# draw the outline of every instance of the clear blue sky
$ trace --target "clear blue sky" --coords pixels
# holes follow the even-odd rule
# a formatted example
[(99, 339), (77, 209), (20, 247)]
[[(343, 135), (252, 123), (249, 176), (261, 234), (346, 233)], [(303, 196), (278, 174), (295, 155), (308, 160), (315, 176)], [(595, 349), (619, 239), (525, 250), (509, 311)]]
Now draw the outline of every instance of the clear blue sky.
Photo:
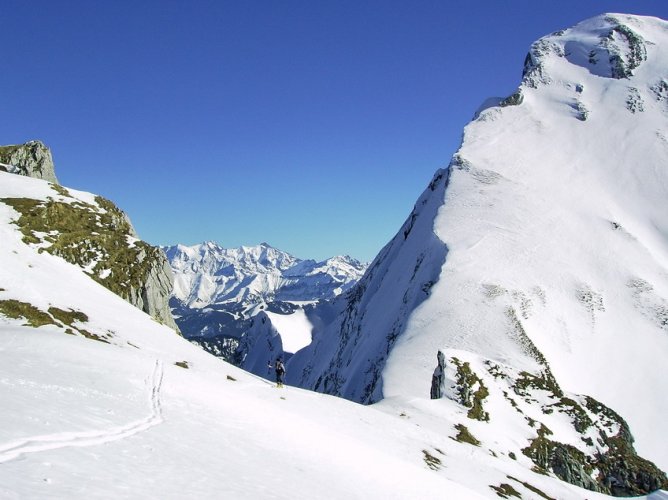
[(343, 253), (368, 261), (395, 234), (437, 168), (446, 165), (459, 144), (462, 130), (485, 98), (511, 94), (520, 82), (523, 61), (532, 40), (603, 12), (627, 12), (668, 18), (668, 0), (452, 1), (277, 0), (199, 1), (53, 1), (2, 0), (0, 39), (2, 53), (0, 144), (21, 143), (37, 137), (51, 147), (62, 184), (108, 197), (128, 213), (142, 238), (154, 244), (195, 243), (211, 239), (225, 246), (251, 245), (265, 241), (302, 258), (322, 258)]

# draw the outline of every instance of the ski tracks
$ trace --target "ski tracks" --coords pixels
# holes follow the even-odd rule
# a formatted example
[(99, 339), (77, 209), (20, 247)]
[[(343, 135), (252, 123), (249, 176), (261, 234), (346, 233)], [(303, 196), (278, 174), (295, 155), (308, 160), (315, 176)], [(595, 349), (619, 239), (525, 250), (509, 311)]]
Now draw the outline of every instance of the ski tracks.
[(30, 437), (6, 443), (0, 445), (0, 463), (8, 462), (26, 454), (52, 450), (69, 447), (85, 447), (99, 445), (124, 439), (142, 432), (163, 422), (162, 410), (160, 396), (164, 372), (161, 360), (156, 360), (152, 374), (146, 383), (150, 386), (149, 395), (150, 415), (143, 419), (135, 421), (123, 426), (113, 427), (96, 431), (66, 432)]

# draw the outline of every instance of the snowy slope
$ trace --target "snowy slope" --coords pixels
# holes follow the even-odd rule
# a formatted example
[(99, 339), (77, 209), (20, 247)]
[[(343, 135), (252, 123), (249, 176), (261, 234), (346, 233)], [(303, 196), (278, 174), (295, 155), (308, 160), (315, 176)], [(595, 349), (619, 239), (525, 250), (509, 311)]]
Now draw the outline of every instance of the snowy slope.
[[(639, 449), (668, 469), (668, 448), (662, 437), (668, 400), (661, 388), (668, 377), (668, 209), (668, 147), (664, 135), (668, 130), (668, 103), (652, 90), (668, 80), (668, 24), (663, 20), (615, 16), (646, 40), (647, 57), (628, 79), (609, 79), (606, 59), (582, 66), (578, 55), (597, 47), (615, 23), (603, 17), (587, 21), (560, 36), (549, 37), (539, 44), (551, 47), (547, 53), (537, 55), (552, 83), (530, 87), (530, 74), (522, 87), (524, 102), (519, 106), (489, 109), (466, 129), (443, 206), (434, 222), (434, 231), (450, 250), (431, 300), (417, 311), (394, 355), (405, 363), (404, 348), (414, 352), (429, 346), (463, 348), (497, 359), (508, 354), (494, 351), (489, 339), (503, 333), (503, 317), (496, 310), (515, 307), (529, 336), (550, 362), (555, 376), (566, 389), (592, 395), (621, 412), (631, 424)], [(419, 373), (411, 371), (407, 381), (406, 370), (391, 363), (386, 378), (387, 393), (417, 391)], [(421, 345), (410, 342), (417, 332), (447, 325), (448, 333)], [(574, 115), (574, 106), (590, 110), (586, 122)], [(490, 285), (506, 290), (499, 298), (489, 297)], [(618, 41), (620, 53), (629, 53), (628, 42)]]
[(269, 312), (266, 313), (270, 320), (281, 336), (283, 351), (292, 354), (305, 347), (311, 343), (311, 335), (312, 325), (309, 321), (303, 309), (299, 309), (290, 315), (286, 315)]
[[(280, 390), (202, 351), (95, 282), (79, 268), (22, 242), (22, 235), (12, 222), (19, 214), (0, 201), (0, 368), (0, 397), (4, 404), (0, 419), (0, 498), (439, 498), (445, 493), (454, 498), (498, 498), (494, 488), (512, 488), (528, 498), (535, 498), (538, 490), (554, 498), (581, 498), (585, 491), (530, 471), (523, 462), (491, 455), (488, 450), (450, 439), (456, 432), (440, 412), (458, 413), (458, 407), (425, 402), (385, 401), (378, 409), (294, 388)], [(0, 197), (45, 197), (58, 195), (46, 182), (0, 173)], [(92, 195), (70, 191), (71, 196), (85, 201)], [(25, 303), (19, 315), (8, 304)], [(603, 495), (585, 493), (592, 500)], [(26, 324), (44, 322), (39, 328)]]
[[(459, 351), (504, 367), (503, 373), (526, 371), (546, 382), (557, 380), (558, 391), (589, 395), (620, 413), (629, 423), (640, 454), (668, 469), (665, 418), (668, 408), (665, 386), (668, 372), (668, 149), (668, 24), (660, 19), (606, 14), (544, 38), (532, 45), (521, 86), (515, 96), (486, 103), (465, 130), (462, 145), (447, 169), (438, 172), (396, 237), (379, 254), (355, 290), (329, 307), (311, 345), (294, 356), (288, 365), (289, 382), (365, 402), (402, 397), (427, 398), (439, 351), (444, 353), (448, 370)], [(500, 416), (478, 425), (478, 434), (503, 432)], [(503, 393), (503, 382), (495, 381), (486, 402)], [(478, 376), (484, 378), (491, 367), (480, 362)], [(552, 409), (540, 402), (545, 422)], [(455, 385), (456, 374), (445, 378)]]

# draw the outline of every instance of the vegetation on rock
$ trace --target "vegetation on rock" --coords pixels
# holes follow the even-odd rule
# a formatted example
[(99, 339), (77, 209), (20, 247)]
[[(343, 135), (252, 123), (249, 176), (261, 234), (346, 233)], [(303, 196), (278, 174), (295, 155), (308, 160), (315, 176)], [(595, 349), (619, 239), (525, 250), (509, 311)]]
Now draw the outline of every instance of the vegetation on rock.
[(83, 328), (80, 324), (88, 322), (88, 316), (84, 313), (80, 311), (71, 310), (64, 310), (53, 306), (48, 309), (48, 312), (43, 311), (31, 304), (12, 299), (0, 301), (0, 314), (12, 319), (25, 319), (26, 323), (24, 326), (38, 327), (48, 325), (52, 325), (64, 329), (65, 333), (73, 335), (79, 334), (84, 337), (106, 343), (113, 336), (110, 332), (104, 335), (99, 335), (91, 332)]
[(507, 478), (518, 483), (523, 485), (524, 487), (543, 498), (547, 500), (555, 500), (555, 499), (549, 496), (539, 489), (528, 483), (515, 478), (511, 476), (507, 476)]
[(51, 185), (62, 196), (73, 200), (60, 201), (50, 197), (45, 200), (22, 198), (5, 198), (0, 201), (10, 206), (21, 215), (15, 222), (22, 232), (24, 243), (39, 245), (39, 252), (46, 251), (82, 268), (89, 276), (116, 294), (136, 305), (142, 305), (145, 312), (152, 312), (156, 320), (171, 326), (173, 319), (167, 316), (169, 309), (165, 307), (166, 312), (148, 311), (146, 307), (147, 286), (158, 270), (167, 267), (166, 258), (160, 249), (137, 239), (134, 231), (125, 214), (110, 201), (98, 196), (95, 200), (97, 206), (71, 198), (68, 191), (60, 186)]
[[(668, 486), (668, 481), (665, 474), (651, 462), (638, 456), (633, 446), (633, 439), (627, 424), (621, 417), (612, 410), (590, 397), (585, 397), (587, 409), (598, 417), (596, 424), (575, 400), (563, 397), (554, 406), (572, 417), (574, 427), (582, 434), (591, 427), (597, 428), (599, 439), (598, 451), (592, 455), (588, 455), (573, 446), (548, 439), (552, 432), (541, 424), (538, 434), (522, 452), (534, 462), (537, 472), (546, 473), (552, 472), (562, 480), (590, 490), (617, 496), (631, 496), (644, 495)], [(619, 429), (612, 437), (608, 435), (612, 429)]]
[(429, 468), (433, 470), (437, 470), (441, 468), (442, 463), (440, 459), (432, 454), (426, 449), (422, 450), (423, 454), (423, 459), (426, 464)]
[(458, 424), (454, 426), (458, 432), (454, 439), (459, 442), (464, 442), (476, 446), (480, 446), (480, 441), (473, 436), (470, 432), (467, 427), (462, 424)]
[(31, 304), (16, 300), (10, 299), (8, 300), (0, 300), (0, 314), (12, 319), (19, 319), (23, 318), (27, 321), (26, 326), (38, 327), (50, 324), (56, 324), (53, 318), (48, 314), (40, 310)]
[[(528, 403), (536, 403), (536, 395), (531, 393), (537, 390), (545, 392), (550, 403), (542, 406), (543, 413), (547, 415), (557, 412), (568, 415), (575, 430), (582, 435), (582, 441), (590, 449), (586, 453), (578, 448), (547, 438), (553, 433), (544, 425), (526, 416), (528, 423), (533, 427), (539, 424), (537, 436), (521, 451), (535, 463), (535, 471), (544, 474), (553, 473), (562, 480), (590, 490), (618, 496), (643, 495), (667, 486), (666, 475), (652, 463), (638, 456), (633, 446), (633, 439), (627, 423), (616, 413), (591, 397), (575, 398), (566, 396), (554, 377), (546, 360), (527, 335), (513, 308), (508, 308), (507, 313), (518, 339), (528, 353), (543, 366), (538, 375), (522, 371), (512, 385), (514, 392)], [(601, 297), (587, 287), (582, 287), (578, 292), (578, 298), (582, 303), (591, 307), (590, 312), (603, 308)], [(488, 370), (495, 378), (501, 377), (499, 368), (488, 364)], [(504, 392), (505, 398), (519, 411), (517, 404)], [(598, 433), (597, 446), (593, 443)], [(575, 400), (580, 398), (584, 403)]]
[(506, 483), (503, 483), (498, 486), (489, 485), (491, 486), (489, 487), (496, 491), (497, 495), (502, 498), (510, 498), (511, 496), (519, 498), (522, 498), (520, 493), (517, 491), (510, 485)]
[(469, 418), (481, 421), (489, 421), (489, 413), (484, 411), (483, 402), (489, 394), (489, 391), (482, 381), (472, 370), (468, 362), (461, 363), (457, 358), (452, 358), (452, 362), (457, 368), (457, 389), (460, 396), (460, 404), (470, 408), (467, 414)]

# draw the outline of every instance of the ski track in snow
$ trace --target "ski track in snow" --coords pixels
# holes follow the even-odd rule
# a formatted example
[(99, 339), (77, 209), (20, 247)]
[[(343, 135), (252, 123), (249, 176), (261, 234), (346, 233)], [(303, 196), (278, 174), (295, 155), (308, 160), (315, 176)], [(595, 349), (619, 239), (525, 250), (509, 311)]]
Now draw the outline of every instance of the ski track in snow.
[(65, 432), (31, 437), (3, 444), (0, 444), (0, 464), (13, 460), (25, 454), (33, 453), (71, 447), (83, 447), (94, 446), (124, 439), (144, 431), (163, 422), (160, 395), (164, 372), (162, 362), (157, 359), (152, 374), (147, 382), (150, 386), (149, 400), (151, 411), (149, 417), (118, 427), (112, 427), (104, 430), (76, 432)]

